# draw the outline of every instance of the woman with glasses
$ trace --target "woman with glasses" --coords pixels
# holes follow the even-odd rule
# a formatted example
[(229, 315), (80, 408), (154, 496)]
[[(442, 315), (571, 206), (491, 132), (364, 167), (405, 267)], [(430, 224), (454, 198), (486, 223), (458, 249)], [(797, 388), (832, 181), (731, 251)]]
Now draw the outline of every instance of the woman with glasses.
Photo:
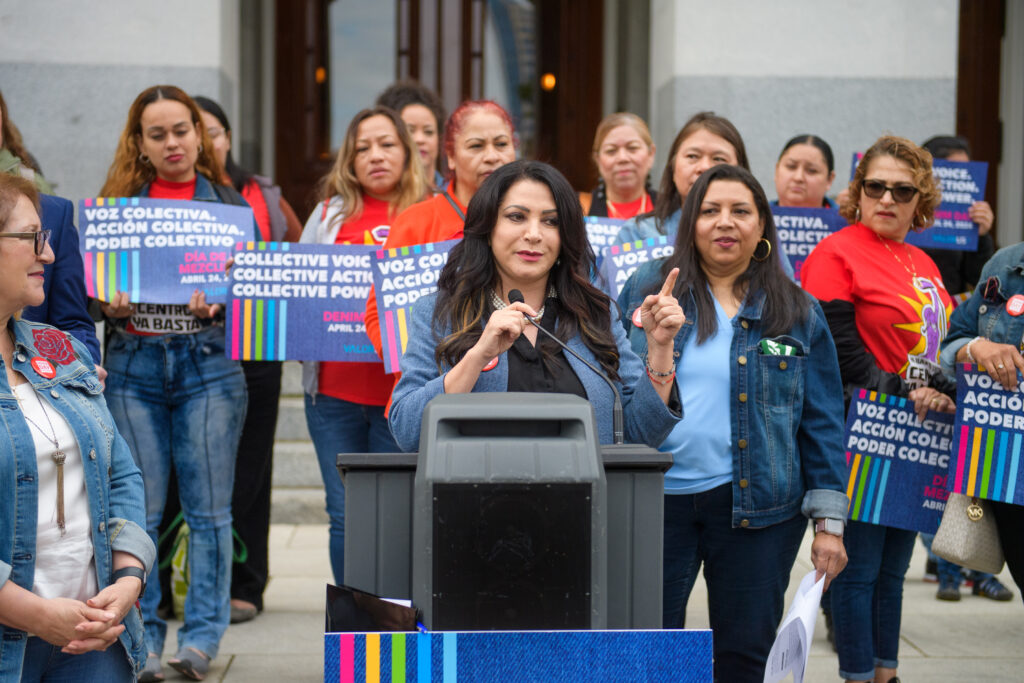
[[(886, 136), (875, 142), (861, 158), (840, 212), (852, 224), (822, 241), (805, 261), (800, 282), (820, 302), (835, 341), (847, 404), (855, 389), (862, 388), (910, 398), (922, 419), (928, 410), (953, 412), (952, 387), (938, 365), (939, 344), (946, 334), (951, 302), (935, 264), (923, 251), (904, 242), (908, 232), (929, 226), (942, 196), (939, 184), (931, 172), (932, 156), (905, 138)], [(903, 581), (910, 559), (916, 532), (850, 520), (844, 535), (849, 564), (831, 585), (831, 604), (840, 675), (849, 681), (896, 682)]]
[(37, 190), (28, 179), (0, 174), (0, 354), (4, 371), (0, 372), (0, 530), (0, 681), (25, 680), (134, 681), (145, 660), (141, 618), (133, 607), (143, 588), (147, 570), (155, 564), (155, 546), (145, 532), (144, 484), (125, 442), (116, 432), (88, 351), (83, 344), (51, 326), (21, 320), (20, 313), (26, 306), (38, 306), (44, 300), (43, 268), (55, 259), (48, 242), (49, 231), (41, 228)]

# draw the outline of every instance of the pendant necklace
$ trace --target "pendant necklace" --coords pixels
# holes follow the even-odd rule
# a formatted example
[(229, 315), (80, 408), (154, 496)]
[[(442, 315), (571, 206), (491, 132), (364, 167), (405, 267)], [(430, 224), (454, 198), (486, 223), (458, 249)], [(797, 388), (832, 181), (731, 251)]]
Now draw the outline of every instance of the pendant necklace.
[(903, 245), (909, 261), (912, 267), (907, 266), (892, 249), (888, 244), (886, 240), (876, 233), (875, 234), (876, 236), (882, 244), (893, 257), (906, 271), (912, 277), (912, 282), (917, 280), (916, 266), (914, 263), (913, 258), (908, 246), (904, 242)]
[(53, 445), (54, 449), (52, 456), (57, 468), (57, 524), (63, 537), (66, 533), (65, 513), (64, 504), (64, 465), (67, 455), (61, 450), (55, 429), (48, 413), (36, 390), (29, 384), (46, 419), (53, 436), (48, 435), (39, 425), (26, 414), (23, 414), (27, 422), (33, 426), (45, 439)]

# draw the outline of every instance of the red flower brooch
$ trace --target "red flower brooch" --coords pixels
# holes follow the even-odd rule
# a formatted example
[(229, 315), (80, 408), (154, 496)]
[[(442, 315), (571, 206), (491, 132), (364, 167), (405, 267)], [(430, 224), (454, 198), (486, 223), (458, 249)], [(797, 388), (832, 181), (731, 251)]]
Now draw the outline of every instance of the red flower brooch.
[(42, 356), (60, 365), (68, 365), (77, 359), (72, 345), (66, 334), (54, 329), (38, 329), (33, 331), (33, 344)]

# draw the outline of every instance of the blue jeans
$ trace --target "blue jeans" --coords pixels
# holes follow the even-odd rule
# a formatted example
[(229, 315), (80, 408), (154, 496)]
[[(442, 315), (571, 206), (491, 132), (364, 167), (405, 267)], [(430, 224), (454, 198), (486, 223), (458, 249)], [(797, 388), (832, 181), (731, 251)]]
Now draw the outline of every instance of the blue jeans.
[(911, 558), (916, 532), (854, 521), (850, 521), (845, 530), (844, 541), (848, 556), (848, 565), (831, 584), (831, 603), (836, 648), (838, 653), (840, 678), (853, 680), (873, 680), (875, 667), (897, 668), (904, 577)]
[[(117, 332), (111, 340), (106, 357), (108, 405), (143, 474), (146, 492), (147, 531), (156, 543), (172, 466), (176, 475), (184, 517), (190, 529), (188, 554), (190, 585), (184, 607), (184, 624), (178, 633), (179, 648), (193, 647), (215, 658), (222, 635), (228, 626), (232, 553), (231, 504), (235, 458), (247, 405), (246, 383), (240, 365), (224, 356), (224, 328), (215, 326), (190, 335), (140, 336)], [(161, 598), (158, 569), (154, 566), (141, 602), (148, 650), (161, 655), (166, 637), (166, 623), (155, 614)]]
[(684, 628), (686, 604), (702, 563), (707, 586), (710, 623), (713, 632), (714, 680), (726, 682), (762, 681), (768, 656), (783, 614), (786, 588), (808, 521), (800, 515), (766, 528), (733, 528), (732, 523), (732, 486), (730, 482), (701, 494), (665, 495), (663, 598), (663, 628)]
[(131, 683), (136, 680), (132, 665), (121, 643), (117, 641), (104, 651), (93, 651), (77, 655), (61, 653), (61, 647), (52, 645), (41, 638), (32, 636), (27, 639), (21, 678), (22, 683), (80, 683), (88, 681), (101, 681), (113, 683)]
[(314, 396), (305, 394), (305, 410), (307, 426), (315, 447), (325, 488), (327, 513), (330, 521), (330, 538), (329, 545), (330, 559), (335, 583), (341, 586), (344, 582), (344, 549), (345, 491), (337, 467), (337, 454), (342, 453), (387, 453), (400, 451), (390, 431), (383, 407), (355, 403), (318, 393)]
[[(928, 559), (936, 561), (937, 575), (941, 583), (950, 583), (957, 587), (961, 585), (964, 578), (963, 568), (934, 554), (931, 548), (935, 535), (922, 533), (919, 535), (928, 553)], [(969, 569), (970, 574), (969, 578), (975, 582), (982, 582), (995, 575), (992, 574)]]

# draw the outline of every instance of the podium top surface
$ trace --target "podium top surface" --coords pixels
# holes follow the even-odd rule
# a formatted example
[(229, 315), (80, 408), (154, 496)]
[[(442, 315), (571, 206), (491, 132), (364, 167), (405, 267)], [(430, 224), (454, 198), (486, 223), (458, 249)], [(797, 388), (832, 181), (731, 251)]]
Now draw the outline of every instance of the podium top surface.
[[(626, 444), (624, 445), (604, 445), (600, 447), (602, 461), (606, 471), (613, 470), (650, 471), (665, 472), (670, 468), (673, 462), (671, 454), (661, 452), (643, 445)], [(349, 472), (366, 471), (415, 471), (418, 459), (418, 451), (407, 453), (341, 453), (337, 455), (336, 466), (343, 475)]]

